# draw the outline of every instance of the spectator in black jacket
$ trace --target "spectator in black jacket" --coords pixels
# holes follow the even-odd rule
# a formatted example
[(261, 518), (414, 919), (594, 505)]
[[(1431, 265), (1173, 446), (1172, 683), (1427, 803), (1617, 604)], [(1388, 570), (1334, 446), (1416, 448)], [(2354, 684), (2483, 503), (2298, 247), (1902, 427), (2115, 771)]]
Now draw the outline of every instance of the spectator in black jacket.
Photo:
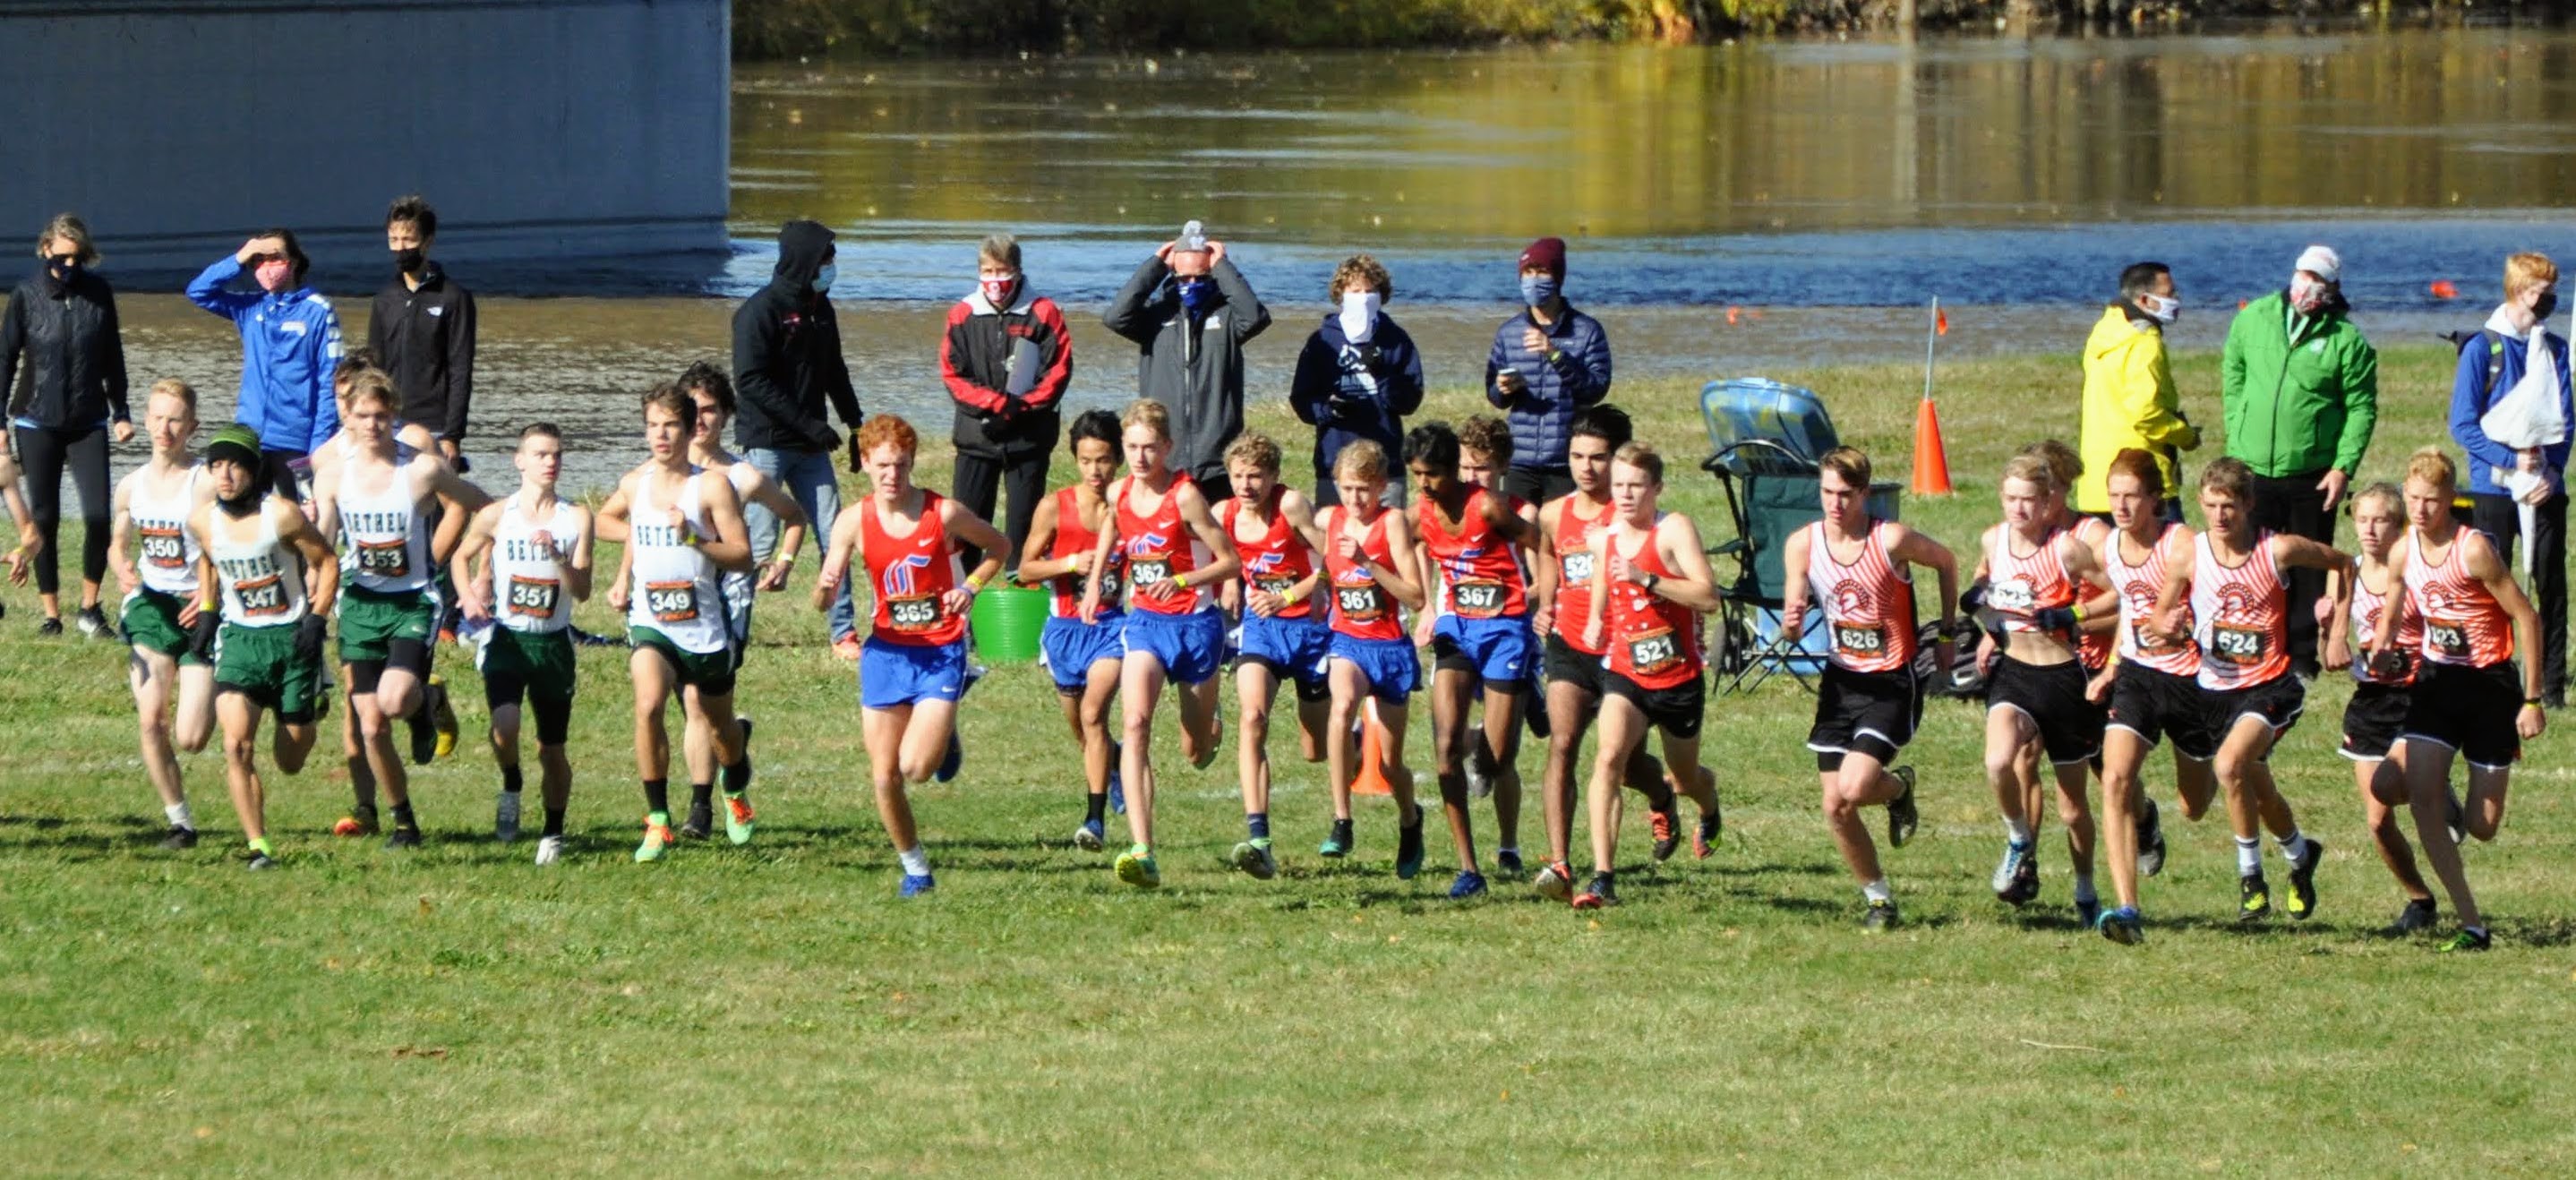
[(452, 467), (459, 464), (459, 449), (467, 431), (476, 340), (476, 307), (470, 292), (452, 282), (438, 264), (427, 257), (437, 233), (437, 213), (423, 198), (413, 195), (397, 199), (386, 214), (386, 241), (396, 263), (397, 275), (374, 298), (368, 332), (368, 346), (393, 381), (402, 401), (404, 419), (425, 426), (436, 440), (442, 456)]
[(1223, 453), (1242, 428), (1244, 389), (1242, 347), (1270, 325), (1270, 316), (1217, 240), (1165, 243), (1134, 272), (1103, 315), (1106, 327), (1140, 345), (1139, 396), (1162, 402), (1171, 413), (1176, 443), (1169, 467), (1192, 477), (1212, 504), (1230, 495)]
[[(1339, 504), (1332, 472), (1336, 457), (1349, 442), (1364, 439), (1378, 443), (1390, 455), (1403, 454), (1404, 417), (1418, 411), (1425, 391), (1421, 359), (1409, 335), (1381, 308), (1392, 296), (1391, 276), (1375, 258), (1361, 253), (1341, 263), (1328, 287), (1327, 301), (1335, 305), (1301, 350), (1292, 381), (1291, 404), (1299, 419), (1318, 428), (1314, 452), (1316, 476), (1311, 497), (1319, 507)], [(1390, 507), (1402, 506), (1406, 490), (1401, 471), (1391, 471), (1383, 502)]]
[[(998, 485), (1007, 478), (1009, 502), (1005, 532), (1011, 543), (1005, 562), (1016, 569), (1036, 505), (1046, 496), (1050, 457), (1060, 435), (1060, 401), (1071, 379), (1071, 339), (1057, 304), (1032, 292), (1024, 275), (1020, 245), (1011, 234), (993, 234), (980, 244), (978, 289), (951, 307), (940, 351), (941, 377), (956, 406), (953, 431), (956, 459), (951, 495), (981, 519), (993, 520)], [(981, 552), (968, 546), (961, 556), (969, 569), (981, 561)]]
[[(739, 409), (735, 442), (748, 461), (787, 491), (805, 512), (819, 549), (826, 549), (840, 502), (833, 458), (841, 442), (826, 413), (836, 411), (844, 426), (855, 432), (863, 415), (844, 361), (836, 317), (827, 294), (835, 277), (834, 234), (818, 222), (799, 220), (783, 224), (772, 281), (738, 307), (733, 320), (733, 366)], [(844, 581), (828, 617), (835, 654), (856, 661), (861, 647), (854, 631), (848, 579)], [(767, 552), (779, 523), (773, 513), (751, 504), (744, 515), (756, 550)]]
[(11, 293), (0, 327), (0, 382), (13, 386), (8, 406), (41, 549), (35, 556), (35, 575), (45, 618), (39, 632), (58, 635), (63, 630), (56, 549), (63, 471), (69, 466), (80, 499), (85, 528), (79, 629), (93, 639), (114, 634), (100, 606), (110, 532), (108, 437), (122, 443), (134, 437), (118, 314), (110, 286), (93, 271), (99, 255), (81, 218), (63, 213), (47, 223), (36, 242), (43, 265)]

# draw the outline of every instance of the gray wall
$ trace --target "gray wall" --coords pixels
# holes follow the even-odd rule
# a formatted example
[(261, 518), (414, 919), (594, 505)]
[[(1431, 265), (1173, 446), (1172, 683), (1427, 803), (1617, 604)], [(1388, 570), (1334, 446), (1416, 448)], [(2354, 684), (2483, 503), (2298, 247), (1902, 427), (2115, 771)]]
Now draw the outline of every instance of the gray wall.
[(387, 201), (406, 191), (426, 194), (441, 213), (439, 256), (456, 260), (570, 258), (723, 250), (728, 197), (729, 5), (726, 0), (344, 0), (326, 5), (275, 0), (0, 0), (0, 272), (9, 281), (33, 263), (33, 234), (53, 212), (75, 210), (89, 222), (116, 276), (193, 271), (265, 225), (296, 228), (331, 286), (372, 286), (387, 271), (381, 225)]

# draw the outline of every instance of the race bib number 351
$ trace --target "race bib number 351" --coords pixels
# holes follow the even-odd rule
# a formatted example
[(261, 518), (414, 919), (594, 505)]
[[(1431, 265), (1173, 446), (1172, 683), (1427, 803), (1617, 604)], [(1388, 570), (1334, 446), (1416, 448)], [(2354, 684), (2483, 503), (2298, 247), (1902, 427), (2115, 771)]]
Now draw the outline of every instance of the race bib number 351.
[(554, 614), (560, 598), (560, 584), (550, 579), (539, 579), (513, 576), (509, 584), (508, 605), (512, 612), (520, 615), (550, 617)]

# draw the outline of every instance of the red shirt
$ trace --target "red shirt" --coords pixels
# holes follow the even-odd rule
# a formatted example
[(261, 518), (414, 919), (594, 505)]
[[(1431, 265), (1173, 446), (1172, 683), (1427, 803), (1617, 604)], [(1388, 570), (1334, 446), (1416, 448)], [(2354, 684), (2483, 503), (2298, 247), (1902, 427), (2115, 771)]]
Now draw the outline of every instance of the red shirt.
[(1458, 530), (1453, 533), (1443, 523), (1437, 503), (1427, 495), (1419, 501), (1418, 521), (1427, 551), (1440, 570), (1447, 611), (1462, 618), (1479, 619), (1526, 616), (1528, 609), (1526, 588), (1514, 546), (1482, 514), (1489, 493), (1475, 487), (1465, 501)]
[(1583, 631), (1591, 606), (1594, 558), (1590, 548), (1591, 532), (1609, 518), (1613, 508), (1605, 504), (1599, 514), (1586, 520), (1574, 511), (1581, 498), (1578, 494), (1562, 498), (1553, 555), (1560, 569), (1553, 616), (1556, 635), (1573, 650), (1591, 655), (1603, 654), (1601, 650), (1586, 646)]
[[(1326, 554), (1326, 567), (1333, 594), (1332, 630), (1355, 638), (1373, 640), (1402, 640), (1406, 637), (1395, 605), (1364, 564), (1343, 561), (1337, 552), (1349, 509), (1335, 506), (1327, 510), (1323, 529), (1333, 548)], [(1368, 527), (1360, 545), (1364, 555), (1380, 565), (1392, 567), (1392, 551), (1386, 535), (1389, 512), (1383, 512)]]
[(888, 642), (924, 646), (938, 646), (961, 641), (965, 634), (967, 619), (944, 609), (941, 598), (958, 584), (953, 554), (940, 519), (941, 495), (924, 489), (920, 516), (908, 536), (888, 535), (870, 496), (859, 502), (861, 557), (872, 581), (875, 601), (872, 636)]
[(1179, 490), (1189, 484), (1189, 476), (1176, 474), (1151, 515), (1137, 515), (1131, 502), (1138, 485), (1135, 476), (1122, 479), (1114, 496), (1117, 530), (1123, 546), (1130, 590), (1129, 609), (1164, 615), (1184, 615), (1200, 610), (1204, 595), (1199, 587), (1189, 587), (1164, 597), (1135, 592), (1197, 569), (1194, 539), (1184, 525), (1176, 503)]
[[(1078, 500), (1078, 487), (1066, 487), (1055, 492), (1058, 522), (1049, 554), (1050, 559), (1062, 560), (1077, 554), (1092, 551), (1098, 544), (1098, 532), (1083, 525)], [(1085, 580), (1082, 575), (1069, 572), (1050, 579), (1052, 615), (1061, 618), (1079, 618)], [(1107, 557), (1109, 567), (1103, 571), (1100, 609), (1103, 614), (1121, 611), (1122, 569), (1121, 554), (1113, 550)]]
[[(1605, 631), (1610, 669), (1647, 689), (1673, 688), (1699, 677), (1702, 666), (1698, 642), (1698, 612), (1651, 592), (1631, 581), (1609, 584)], [(1663, 562), (1651, 530), (1629, 562), (1636, 572), (1663, 578), (1676, 576)]]
[[(1314, 570), (1310, 547), (1280, 510), (1285, 489), (1272, 487), (1261, 510), (1270, 518), (1266, 532), (1256, 541), (1242, 541), (1235, 528), (1244, 506), (1241, 499), (1230, 497), (1215, 508), (1218, 522), (1234, 545), (1243, 567), (1242, 576), (1248, 587), (1279, 594), (1310, 577)], [(1274, 617), (1293, 619), (1311, 619), (1316, 606), (1311, 597), (1283, 606)]]

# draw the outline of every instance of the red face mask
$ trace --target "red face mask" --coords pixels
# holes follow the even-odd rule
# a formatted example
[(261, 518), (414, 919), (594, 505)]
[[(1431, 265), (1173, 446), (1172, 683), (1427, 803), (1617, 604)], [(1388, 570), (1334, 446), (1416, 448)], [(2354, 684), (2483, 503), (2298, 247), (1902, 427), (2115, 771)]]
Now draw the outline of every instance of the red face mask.
[(980, 284), (982, 293), (989, 303), (998, 309), (1008, 308), (1009, 298), (1014, 292), (1019, 281), (1015, 276), (1008, 279), (981, 279)]

